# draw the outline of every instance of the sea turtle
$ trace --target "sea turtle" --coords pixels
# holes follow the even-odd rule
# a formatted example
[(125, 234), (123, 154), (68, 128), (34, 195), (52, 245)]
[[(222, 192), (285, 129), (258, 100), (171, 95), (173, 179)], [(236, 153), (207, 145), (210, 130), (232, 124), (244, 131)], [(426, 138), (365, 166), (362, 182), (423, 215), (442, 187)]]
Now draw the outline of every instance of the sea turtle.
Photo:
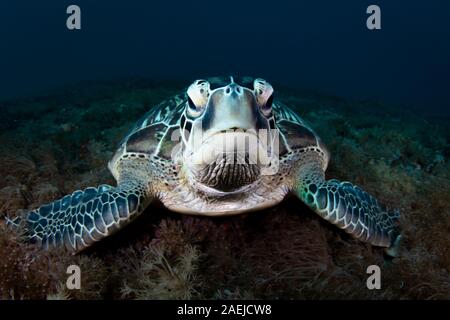
[(112, 234), (141, 214), (152, 201), (158, 199), (169, 209), (180, 213), (207, 216), (233, 215), (274, 206), (290, 193), (294, 194), (319, 215), (361, 241), (387, 248), (393, 256), (400, 236), (397, 226), (399, 212), (388, 210), (369, 194), (351, 183), (325, 179), (325, 173), (329, 160), (329, 153), (319, 138), (309, 125), (287, 106), (273, 99), (273, 87), (263, 79), (225, 77), (196, 80), (186, 90), (154, 107), (140, 119), (122, 141), (108, 166), (117, 182), (117, 186), (101, 185), (74, 192), (56, 201), (29, 212), (8, 222), (23, 231), (27, 239), (40, 244), (45, 248), (62, 247), (77, 252)]

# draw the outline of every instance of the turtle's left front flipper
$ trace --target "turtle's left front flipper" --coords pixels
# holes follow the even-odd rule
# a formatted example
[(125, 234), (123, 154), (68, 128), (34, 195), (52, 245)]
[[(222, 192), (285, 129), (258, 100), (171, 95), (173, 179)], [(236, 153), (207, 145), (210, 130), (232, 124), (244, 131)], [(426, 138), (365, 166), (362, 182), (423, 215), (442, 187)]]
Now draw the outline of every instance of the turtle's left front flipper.
[(389, 211), (372, 196), (359, 187), (347, 182), (341, 182), (337, 180), (325, 180), (323, 169), (318, 165), (308, 165), (299, 169), (294, 186), (294, 191), (300, 199), (323, 218), (337, 226), (361, 241), (374, 245), (389, 248), (385, 251), (392, 256), (397, 256), (397, 248), (401, 237), (397, 225), (399, 217), (399, 211)]

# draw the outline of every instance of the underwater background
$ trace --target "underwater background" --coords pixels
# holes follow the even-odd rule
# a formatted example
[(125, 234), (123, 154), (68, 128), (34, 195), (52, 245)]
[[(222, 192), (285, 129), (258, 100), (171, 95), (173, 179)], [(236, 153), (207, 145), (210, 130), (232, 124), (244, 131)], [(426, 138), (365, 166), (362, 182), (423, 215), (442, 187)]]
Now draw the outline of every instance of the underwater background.
[[(219, 299), (265, 298), (272, 299), (450, 299), (450, 28), (447, 18), (450, 2), (433, 1), (348, 1), (344, 4), (331, 1), (214, 1), (133, 1), (119, 2), (97, 1), (20, 1), (0, 3), (0, 283), (0, 299)], [(106, 166), (117, 145), (136, 120), (153, 106), (182, 90), (194, 80), (216, 75), (248, 75), (265, 78), (274, 85), (276, 97), (290, 106), (309, 122), (330, 150), (331, 160), (326, 177), (350, 181), (359, 185), (390, 207), (400, 209), (403, 240), (401, 257), (388, 260), (382, 249), (363, 244), (323, 221), (297, 199), (290, 198), (273, 208), (243, 216), (216, 219), (184, 216), (151, 205), (136, 222), (75, 257), (62, 252), (44, 252), (19, 240), (16, 235), (5, 227), (4, 215), (14, 216), (77, 190), (114, 181)], [(76, 263), (83, 271), (82, 290), (70, 291), (65, 288), (66, 267)], [(71, 31), (66, 28), (66, 7), (71, 4), (80, 5), (82, 17), (82, 30)], [(366, 28), (366, 7), (371, 4), (380, 5), (382, 29), (371, 31)], [(382, 290), (368, 290), (366, 267), (375, 264), (382, 269)]]

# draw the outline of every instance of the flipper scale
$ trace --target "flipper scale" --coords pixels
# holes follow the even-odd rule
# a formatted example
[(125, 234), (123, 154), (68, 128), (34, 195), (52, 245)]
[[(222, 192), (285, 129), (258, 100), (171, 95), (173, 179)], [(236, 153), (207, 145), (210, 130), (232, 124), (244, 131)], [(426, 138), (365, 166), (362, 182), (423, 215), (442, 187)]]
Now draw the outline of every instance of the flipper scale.
[(86, 189), (76, 191), (52, 203), (47, 204), (26, 213), (14, 219), (8, 219), (8, 224), (17, 228), (26, 240), (39, 243), (45, 248), (65, 246), (68, 250), (77, 252), (96, 242), (108, 236), (130, 221), (143, 210), (144, 188), (140, 188), (134, 183), (123, 183), (117, 187), (102, 185), (96, 188), (90, 187)]
[(323, 170), (319, 162), (315, 165), (310, 163), (300, 168), (295, 187), (294, 188), (297, 195), (309, 206), (324, 219), (336, 225), (359, 240), (378, 246), (389, 248), (388, 253), (395, 256), (400, 237), (398, 226), (399, 212), (388, 209), (382, 205), (372, 196), (361, 188), (348, 182), (341, 182), (335, 179), (329, 180), (325, 179)]

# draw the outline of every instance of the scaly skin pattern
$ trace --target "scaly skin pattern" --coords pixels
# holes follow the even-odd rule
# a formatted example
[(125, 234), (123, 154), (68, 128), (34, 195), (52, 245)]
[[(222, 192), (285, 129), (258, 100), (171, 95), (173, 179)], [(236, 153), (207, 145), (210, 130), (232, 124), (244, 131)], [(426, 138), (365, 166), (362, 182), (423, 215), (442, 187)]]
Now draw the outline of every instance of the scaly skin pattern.
[(300, 164), (297, 175), (294, 191), (300, 199), (319, 215), (326, 220), (337, 226), (361, 241), (369, 243), (376, 246), (387, 247), (395, 246), (399, 240), (399, 233), (397, 229), (397, 222), (399, 218), (399, 211), (388, 211), (384, 206), (380, 205), (377, 200), (359, 187), (355, 186), (348, 182), (342, 182), (335, 179), (330, 180), (326, 180), (325, 176), (320, 160), (311, 157), (305, 162)]
[(45, 249), (64, 246), (70, 251), (77, 252), (114, 233), (122, 227), (130, 222), (144, 210), (150, 200), (149, 193), (150, 189), (147, 180), (148, 176), (144, 174), (142, 159), (135, 159), (131, 161), (128, 160), (121, 164), (120, 169), (124, 170), (117, 187), (102, 185), (96, 188), (92, 187), (76, 191), (58, 200), (26, 213), (25, 215), (14, 220), (10, 220), (10, 223), (18, 227), (19, 231), (28, 241), (40, 244)]

